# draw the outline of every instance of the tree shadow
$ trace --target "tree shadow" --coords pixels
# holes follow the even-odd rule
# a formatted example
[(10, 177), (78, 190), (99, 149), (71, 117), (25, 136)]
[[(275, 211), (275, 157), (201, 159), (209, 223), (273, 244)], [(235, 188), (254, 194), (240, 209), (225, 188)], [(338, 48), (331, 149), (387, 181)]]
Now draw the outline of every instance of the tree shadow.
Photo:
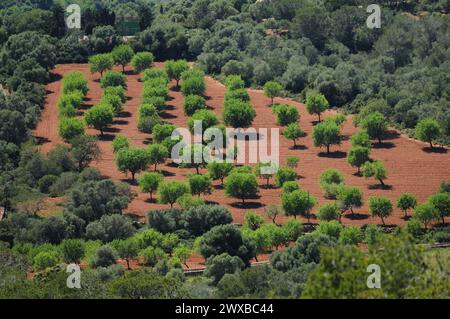
[(409, 215), (407, 216), (402, 216), (401, 219), (405, 221), (408, 221), (413, 217)]
[(62, 79), (62, 75), (60, 74), (55, 73), (51, 72), (49, 75), (49, 83), (59, 81)]
[(265, 206), (265, 205), (259, 202), (244, 202), (246, 203), (239, 202), (235, 202), (231, 204), (232, 207), (240, 209), (257, 209)]
[(126, 111), (122, 111), (119, 115), (118, 117), (125, 118), (131, 117), (132, 116), (131, 112)]
[(248, 133), (244, 133), (236, 135), (235, 134), (235, 138), (236, 140), (253, 141), (258, 141), (263, 138), (263, 135), (259, 133), (250, 132)]
[(125, 178), (121, 179), (121, 182), (126, 183), (133, 186), (138, 186), (138, 182), (137, 179), (133, 180), (131, 178), (131, 173), (130, 176), (127, 178)]
[(343, 216), (343, 217), (350, 220), (364, 220), (369, 218), (370, 216), (368, 214), (356, 213), (352, 214), (350, 213)]
[(221, 190), (225, 188), (220, 184), (218, 185), (213, 185), (213, 188), (216, 190)]
[(35, 136), (36, 141), (38, 145), (41, 145), (51, 142), (48, 138), (44, 137)]
[(112, 141), (115, 137), (115, 135), (111, 134), (104, 134), (102, 135), (98, 135), (99, 142), (100, 141)]
[(292, 146), (288, 148), (291, 150), (306, 150), (309, 148), (305, 145), (295, 145), (297, 146)]
[(376, 184), (374, 185), (369, 185), (368, 188), (372, 190), (392, 190), (393, 188), (393, 186), (391, 185), (386, 185)]
[(83, 110), (87, 110), (91, 108), (93, 106), (90, 104), (82, 103), (79, 108), (79, 109)]
[(161, 111), (163, 112), (160, 112), (160, 117), (164, 119), (173, 119), (177, 118), (177, 116), (173, 114), (169, 113), (165, 111)]
[(341, 158), (345, 158), (347, 155), (347, 153), (342, 151), (336, 151), (328, 153), (324, 152), (320, 152), (318, 155), (319, 157), (332, 158), (337, 158), (335, 159)]
[(423, 147), (422, 150), (427, 153), (445, 154), (449, 152), (448, 151), (446, 148), (442, 147), (434, 147), (432, 148), (428, 146), (429, 147)]
[(220, 205), (217, 201), (205, 200), (205, 204), (210, 205)]
[(389, 131), (384, 134), (384, 138), (382, 139), (389, 140), (397, 139), (401, 136), (399, 132), (392, 130), (390, 131)]
[(165, 170), (158, 170), (159, 174), (160, 173), (165, 177), (172, 177), (176, 175), (175, 173)]
[(179, 164), (172, 162), (168, 163), (165, 165), (168, 167), (176, 168), (179, 168)]
[(148, 137), (144, 139), (143, 144), (145, 145), (149, 145), (153, 143), (153, 139), (150, 137)]
[(136, 75), (134, 72), (134, 70), (125, 70), (125, 72), (123, 72), (124, 74), (129, 76), (130, 75)]
[(113, 127), (110, 127), (106, 128), (102, 131), (109, 133), (117, 133), (121, 131), (121, 129)]
[(383, 142), (380, 144), (381, 143), (376, 143), (371, 146), (375, 149), (391, 149), (396, 147), (394, 143), (390, 142)]
[(113, 125), (125, 125), (129, 124), (129, 121), (125, 120), (115, 120), (114, 122), (113, 120)]
[(358, 177), (362, 177), (363, 176), (361, 172), (356, 172), (352, 174), (353, 176)]
[(156, 204), (157, 203), (157, 199), (155, 198), (149, 199), (151, 198), (146, 198), (144, 201), (147, 203), (153, 204), (152, 203)]
[(181, 86), (176, 86), (178, 85), (174, 84), (170, 87), (170, 91), (176, 92), (180, 92), (181, 90)]

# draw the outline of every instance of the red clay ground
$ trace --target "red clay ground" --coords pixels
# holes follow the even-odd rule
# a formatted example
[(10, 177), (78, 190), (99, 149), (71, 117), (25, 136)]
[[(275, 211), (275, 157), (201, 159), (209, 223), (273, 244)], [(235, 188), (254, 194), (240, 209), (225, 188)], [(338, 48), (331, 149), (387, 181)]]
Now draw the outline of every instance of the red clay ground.
[[(308, 115), (303, 104), (280, 98), (275, 101), (297, 106), (301, 115), (300, 125), (308, 135), (299, 140), (300, 147), (292, 150), (292, 142), (280, 137), (280, 161), (284, 166), (287, 156), (296, 155), (300, 157), (298, 173), (301, 177), (299, 181), (302, 188), (310, 191), (312, 195), (320, 200), (314, 211), (328, 200), (324, 199), (318, 181), (320, 173), (327, 168), (337, 168), (344, 173), (347, 185), (357, 186), (363, 191), (366, 204), (360, 209), (356, 209), (357, 215), (353, 220), (347, 215), (342, 220), (344, 224), (360, 225), (370, 223), (380, 223), (379, 219), (368, 216), (367, 198), (371, 196), (386, 196), (395, 203), (399, 195), (405, 192), (415, 194), (421, 202), (437, 190), (441, 181), (450, 179), (450, 152), (434, 153), (427, 152), (423, 143), (398, 135), (393, 131), (390, 138), (379, 148), (376, 144), (370, 157), (383, 161), (388, 169), (389, 177), (386, 181), (390, 189), (378, 189), (375, 180), (354, 176), (356, 170), (347, 163), (346, 154), (350, 146), (349, 140), (344, 141), (341, 146), (332, 148), (333, 154), (328, 157), (320, 153), (326, 150), (313, 147), (311, 138), (312, 126), (317, 117)], [(135, 146), (143, 147), (151, 142), (150, 134), (139, 133), (137, 126), (137, 111), (142, 91), (142, 84), (139, 80), (140, 75), (127, 75), (128, 83), (127, 95), (129, 99), (123, 106), (127, 116), (119, 117), (99, 143), (102, 151), (101, 159), (91, 166), (98, 167), (104, 175), (117, 180), (127, 181), (127, 177), (116, 169), (111, 145), (111, 141), (116, 134), (123, 134), (129, 137)], [(41, 143), (41, 151), (46, 153), (56, 145), (62, 142), (58, 135), (58, 123), (57, 100), (60, 94), (61, 85), (59, 81), (48, 84), (48, 93), (41, 120), (34, 133)], [(236, 223), (242, 223), (245, 213), (251, 210), (263, 214), (264, 207), (269, 204), (280, 204), (280, 189), (261, 189), (259, 199), (251, 201), (246, 208), (240, 207), (238, 200), (226, 197), (223, 190), (217, 187), (211, 195), (205, 196), (206, 201), (216, 202), (230, 209)], [(249, 90), (251, 101), (257, 112), (253, 125), (256, 129), (278, 127), (274, 124), (276, 120), (269, 107), (270, 101), (260, 91)], [(59, 65), (53, 72), (60, 76), (75, 70), (83, 72), (89, 81), (88, 106), (98, 102), (102, 94), (102, 90), (98, 81), (99, 74), (91, 75), (88, 66), (83, 64)], [(164, 117), (166, 121), (185, 128), (187, 119), (183, 112), (183, 95), (171, 86), (169, 106)], [(208, 106), (212, 108), (220, 118), (222, 111), (225, 87), (210, 77), (206, 78), (207, 86)], [(148, 202), (148, 194), (141, 194), (137, 186), (132, 184), (132, 188), (138, 195), (128, 207), (127, 212), (143, 217), (149, 209), (162, 208), (168, 206)], [(164, 172), (167, 179), (185, 179), (187, 174), (194, 170), (177, 168), (167, 165), (157, 167)], [(393, 215), (386, 220), (387, 224), (404, 224), (403, 213), (396, 208)], [(343, 129), (343, 135), (349, 136), (357, 131), (349, 118)], [(97, 135), (97, 130), (88, 129), (88, 134)], [(284, 221), (285, 217), (279, 217), (278, 222)], [(265, 185), (265, 181), (261, 180), (260, 185)], [(333, 113), (331, 110), (325, 117)]]

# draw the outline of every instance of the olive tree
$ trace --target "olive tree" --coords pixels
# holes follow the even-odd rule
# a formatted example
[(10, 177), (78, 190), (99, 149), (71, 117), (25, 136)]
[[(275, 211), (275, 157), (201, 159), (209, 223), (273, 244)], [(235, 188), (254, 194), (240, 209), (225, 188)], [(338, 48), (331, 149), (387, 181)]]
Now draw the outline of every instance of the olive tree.
[(113, 60), (115, 65), (121, 65), (122, 67), (123, 72), (125, 72), (125, 68), (131, 61), (134, 55), (134, 52), (130, 45), (122, 44), (113, 49), (111, 53)]
[(69, 263), (79, 263), (84, 256), (85, 254), (85, 245), (83, 241), (79, 239), (64, 239), (61, 243), (60, 245), (63, 256), (64, 262)]
[(357, 167), (358, 173), (359, 174), (360, 173), (360, 169), (362, 165), (370, 160), (370, 149), (366, 147), (358, 146), (356, 146), (351, 148), (348, 154), (347, 160), (350, 165), (353, 166)]
[(435, 206), (430, 203), (424, 203), (422, 204), (417, 206), (414, 211), (413, 215), (413, 219), (417, 220), (424, 224), (426, 230), (428, 227), (429, 223), (433, 222), (439, 218), (439, 212)]
[(219, 162), (213, 161), (215, 162), (209, 162), (207, 166), (208, 172), (212, 179), (215, 180), (219, 179), (220, 180), (222, 185), (224, 184), (224, 179), (229, 175), (233, 168), (234, 167), (232, 163), (223, 162)]
[(189, 187), (185, 183), (175, 180), (163, 182), (159, 185), (158, 192), (159, 198), (159, 202), (163, 204), (170, 204), (172, 209), (174, 203), (176, 202), (178, 198), (189, 192)]
[(292, 192), (288, 192), (283, 194), (281, 199), (282, 203), (282, 207), (284, 211), (287, 216), (294, 216), (295, 219), (299, 215), (307, 218), (309, 224), (311, 215), (311, 210), (317, 202), (315, 198), (311, 196), (308, 192), (300, 190), (296, 190)]
[(154, 169), (156, 172), (157, 168), (158, 163), (159, 164), (163, 164), (169, 156), (169, 152), (167, 148), (163, 145), (159, 144), (153, 144), (148, 147), (148, 164), (153, 165), (154, 165)]
[(283, 105), (278, 105), (273, 107), (274, 109), (274, 113), (276, 114), (277, 118), (277, 124), (282, 126), (286, 126), (292, 123), (295, 123), (299, 120), (300, 116), (298, 110), (295, 106)]
[(189, 66), (187, 62), (184, 60), (177, 60), (179, 61), (170, 60), (165, 63), (165, 69), (168, 76), (171, 80), (176, 80), (177, 86), (178, 88), (181, 77), (181, 76), (184, 72), (189, 70)]
[(127, 269), (130, 270), (130, 260), (137, 257), (140, 249), (139, 243), (136, 239), (131, 237), (131, 238), (126, 239), (122, 240), (118, 240), (116, 244), (115, 244), (118, 256), (122, 259), (126, 261), (127, 265)]
[(283, 134), (286, 138), (292, 140), (294, 144), (294, 148), (295, 147), (297, 146), (296, 142), (298, 138), (302, 137), (304, 134), (304, 132), (300, 127), (298, 123), (291, 123), (284, 129)]
[(385, 225), (385, 218), (389, 217), (392, 214), (393, 210), (393, 206), (391, 202), (388, 198), (380, 197), (372, 197), (370, 198), (369, 199), (369, 208), (370, 212), (373, 217), (380, 217), (382, 221), (382, 224)]
[(397, 207), (403, 211), (404, 213), (405, 219), (408, 215), (408, 210), (413, 209), (417, 206), (417, 200), (415, 196), (407, 193), (404, 193), (398, 198), (397, 203)]
[(164, 176), (162, 174), (155, 172), (145, 172), (139, 179), (139, 185), (142, 192), (149, 193), (150, 195), (150, 200), (152, 200), (153, 194), (155, 192), (156, 192), (160, 184), (163, 180)]
[(362, 127), (366, 130), (368, 134), (371, 139), (378, 139), (379, 144), (383, 143), (382, 142), (382, 139), (385, 134), (387, 130), (387, 120), (384, 115), (379, 112), (375, 112), (366, 116), (362, 121)]
[(104, 131), (108, 126), (112, 124), (114, 115), (114, 112), (110, 105), (103, 104), (99, 104), (92, 107), (84, 113), (84, 117), (87, 125), (91, 126), (100, 131), (100, 133), (103, 137)]
[(122, 172), (130, 172), (132, 176), (131, 177), (134, 182), (135, 178), (135, 174), (140, 171), (146, 169), (149, 164), (149, 157), (148, 150), (141, 148), (126, 148), (119, 150), (116, 156), (116, 162), (118, 169)]
[(102, 77), (105, 70), (111, 70), (114, 64), (114, 61), (111, 54), (99, 54), (97, 55), (92, 56), (89, 58), (89, 62), (90, 72), (93, 74), (97, 72), (99, 72)]
[(387, 177), (387, 171), (382, 161), (372, 161), (374, 162), (367, 161), (362, 167), (362, 173), (365, 178), (368, 178), (373, 177), (377, 179), (383, 187), (385, 185), (384, 181)]
[(441, 128), (439, 124), (436, 120), (430, 118), (426, 118), (421, 121), (416, 125), (415, 132), (416, 135), (419, 140), (429, 143), (431, 148), (433, 148), (433, 141), (440, 137), (441, 133)]
[(319, 147), (325, 146), (327, 149), (327, 154), (330, 154), (330, 145), (340, 145), (342, 141), (341, 128), (340, 126), (332, 122), (323, 122), (316, 125), (313, 129), (313, 140), (314, 146)]
[(236, 198), (241, 199), (244, 206), (246, 200), (255, 197), (258, 193), (258, 186), (255, 174), (250, 173), (232, 172), (225, 181), (225, 192), (228, 196)]
[(150, 52), (139, 52), (134, 55), (131, 61), (131, 64), (133, 68), (136, 73), (140, 73), (145, 70), (150, 68), (153, 63), (154, 59), (154, 55)]
[(189, 176), (188, 174), (188, 179), (190, 190), (192, 195), (197, 195), (199, 198), (202, 194), (206, 195), (207, 194), (211, 194), (211, 189), (212, 179), (206, 174), (207, 175), (197, 174), (190, 174)]
[(247, 102), (242, 101), (238, 100), (229, 100), (225, 105), (223, 113), (223, 119), (225, 124), (230, 126), (234, 128), (246, 128), (250, 127), (256, 115), (256, 112), (252, 105)]
[(347, 187), (343, 186), (339, 188), (339, 190), (337, 196), (338, 201), (340, 202), (343, 207), (347, 210), (349, 209), (352, 215), (354, 215), (354, 208), (357, 208), (362, 207), (363, 203), (363, 194), (361, 190), (356, 187)]
[(438, 211), (442, 220), (442, 224), (445, 225), (445, 217), (450, 216), (450, 195), (447, 193), (438, 193), (429, 197), (428, 202), (435, 207)]
[(83, 120), (82, 119), (72, 118), (63, 118), (60, 120), (59, 127), (59, 135), (66, 141), (68, 141), (76, 137), (84, 134), (85, 129), (85, 125)]
[(329, 107), (329, 104), (327, 100), (323, 94), (315, 93), (308, 95), (306, 101), (306, 108), (308, 113), (312, 115), (313, 114), (317, 114), (319, 122), (321, 121), (321, 114), (326, 111)]
[(283, 87), (282, 86), (282, 85), (277, 82), (273, 81), (268, 81), (264, 86), (264, 94), (271, 99), (271, 104), (274, 105), (274, 98), (280, 95)]

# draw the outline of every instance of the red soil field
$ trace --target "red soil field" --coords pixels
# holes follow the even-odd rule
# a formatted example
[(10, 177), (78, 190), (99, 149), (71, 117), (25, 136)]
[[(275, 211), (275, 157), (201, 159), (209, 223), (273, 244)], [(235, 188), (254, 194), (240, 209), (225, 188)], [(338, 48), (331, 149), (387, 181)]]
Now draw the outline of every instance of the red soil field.
[[(277, 98), (275, 102), (294, 105), (299, 109), (301, 116), (300, 125), (308, 135), (298, 141), (299, 147), (292, 149), (293, 142), (280, 136), (280, 164), (284, 165), (289, 154), (299, 156), (300, 160), (297, 171), (300, 176), (299, 183), (303, 189), (307, 190), (320, 201), (312, 211), (316, 212), (321, 205), (330, 202), (324, 198), (318, 182), (321, 171), (330, 168), (337, 168), (345, 174), (346, 184), (359, 187), (364, 193), (365, 205), (361, 208), (355, 210), (357, 216), (351, 217), (348, 213), (341, 221), (347, 225), (361, 225), (371, 223), (382, 223), (378, 218), (373, 218), (369, 215), (367, 201), (370, 196), (385, 196), (395, 203), (399, 195), (406, 192), (416, 195), (421, 203), (436, 191), (442, 181), (450, 179), (450, 152), (446, 149), (441, 152), (429, 152), (425, 144), (411, 139), (392, 131), (381, 146), (375, 144), (370, 157), (384, 162), (388, 170), (387, 188), (383, 189), (377, 187), (377, 181), (360, 177), (355, 174), (356, 170), (347, 163), (346, 155), (351, 145), (347, 139), (339, 147), (333, 147), (331, 156), (325, 156), (325, 150), (313, 146), (311, 137), (312, 129), (316, 116), (311, 116), (307, 113), (303, 104), (288, 99)], [(128, 100), (124, 105), (125, 116), (117, 118), (114, 124), (99, 141), (102, 153), (100, 161), (91, 164), (100, 170), (104, 175), (120, 181), (129, 182), (126, 175), (117, 170), (114, 160), (111, 143), (115, 135), (120, 133), (129, 137), (135, 146), (143, 147), (151, 143), (151, 135), (138, 132), (137, 125), (137, 112), (142, 92), (142, 84), (139, 80), (140, 76), (132, 74), (131, 70), (127, 68)], [(47, 85), (48, 93), (41, 119), (33, 135), (41, 142), (41, 152), (46, 153), (62, 141), (58, 135), (58, 119), (57, 102), (61, 89), (60, 80)], [(244, 207), (240, 207), (239, 200), (226, 197), (216, 180), (213, 194), (203, 197), (206, 201), (223, 205), (231, 211), (236, 223), (242, 223), (245, 215), (250, 210), (263, 215), (265, 205), (280, 204), (280, 189), (269, 189), (261, 188), (259, 199), (252, 200)], [(276, 119), (270, 108), (270, 99), (265, 97), (260, 90), (248, 90), (257, 115), (252, 126), (256, 128), (277, 128)], [(86, 104), (90, 106), (98, 102), (102, 94), (98, 74), (91, 75), (86, 64), (58, 65), (52, 72), (57, 76), (62, 76), (67, 73), (76, 70), (84, 73), (89, 82), (89, 91)], [(183, 112), (183, 95), (174, 87), (176, 82), (172, 82), (170, 92), (171, 100), (167, 102), (168, 107), (163, 115), (163, 119), (180, 127), (187, 127), (187, 118)], [(127, 209), (128, 213), (144, 218), (148, 210), (158, 208), (166, 208), (169, 206), (152, 203), (148, 200), (149, 195), (141, 193), (136, 185), (130, 185), (137, 195)], [(221, 118), (225, 89), (223, 85), (208, 76), (206, 80), (207, 86), (208, 105)], [(195, 170), (177, 168), (169, 164), (170, 159), (167, 164), (158, 166), (167, 179), (186, 179), (186, 175)], [(403, 212), (395, 208), (393, 215), (385, 220), (387, 224), (404, 224)], [(349, 117), (343, 128), (343, 134), (348, 137), (357, 131)], [(89, 128), (88, 134), (97, 135), (98, 131)], [(276, 221), (283, 222), (287, 218), (279, 216)], [(334, 111), (328, 111), (324, 117), (334, 114)], [(260, 185), (264, 187), (265, 181), (260, 179)], [(311, 219), (316, 224), (317, 220)]]

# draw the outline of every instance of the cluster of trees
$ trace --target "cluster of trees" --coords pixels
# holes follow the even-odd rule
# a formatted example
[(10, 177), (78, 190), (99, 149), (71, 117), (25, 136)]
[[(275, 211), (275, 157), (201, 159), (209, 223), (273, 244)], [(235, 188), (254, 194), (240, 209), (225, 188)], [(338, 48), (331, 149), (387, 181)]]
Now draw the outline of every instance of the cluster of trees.
[(88, 91), (87, 81), (81, 72), (73, 72), (65, 75), (62, 81), (62, 93), (58, 101), (59, 119), (59, 134), (63, 140), (68, 141), (76, 137), (84, 134), (85, 130), (85, 124), (83, 120), (76, 117), (80, 108), (81, 108), (84, 102), (84, 98)]
[(246, 128), (250, 127), (256, 115), (256, 112), (250, 103), (250, 99), (245, 89), (245, 83), (239, 75), (229, 75), (225, 80), (225, 85), (227, 90), (224, 102), (223, 119), (225, 125), (235, 128)]
[(141, 104), (138, 110), (138, 128), (141, 132), (152, 133), (155, 126), (162, 123), (162, 120), (160, 114), (165, 108), (165, 103), (169, 98), (168, 85), (169, 79), (166, 71), (154, 69), (151, 68), (144, 71), (142, 78), (144, 85)]

